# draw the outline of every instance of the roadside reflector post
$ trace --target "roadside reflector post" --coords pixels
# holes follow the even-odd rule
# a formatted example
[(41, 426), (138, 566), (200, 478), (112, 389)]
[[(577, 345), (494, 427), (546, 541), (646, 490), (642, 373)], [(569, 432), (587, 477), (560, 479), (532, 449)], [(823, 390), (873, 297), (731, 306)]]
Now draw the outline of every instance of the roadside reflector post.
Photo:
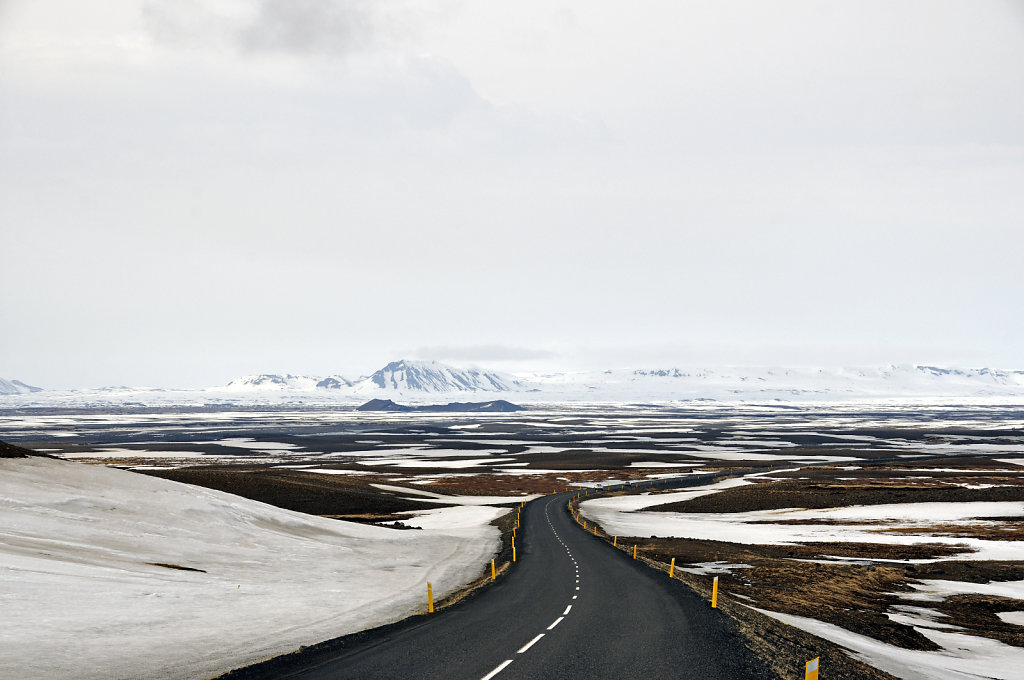
[(586, 530), (587, 528), (587, 524), (584, 520), (583, 522), (583, 529)]
[(717, 608), (717, 600), (719, 581), (719, 577), (715, 576), (713, 580), (713, 587), (711, 603), (712, 608)]
[(805, 666), (805, 680), (818, 680), (819, 657), (815, 657), (815, 658), (807, 662)]
[(516, 548), (514, 544), (513, 543), (512, 552), (512, 562), (515, 563), (516, 561)]
[(596, 537), (597, 535), (597, 530), (596, 523), (593, 528), (593, 532)]
[(638, 546), (634, 545), (633, 552), (633, 559), (636, 559), (637, 557), (637, 547)]
[(672, 557), (670, 565), (669, 578), (673, 578), (674, 574), (674, 570), (676, 558)]
[(434, 613), (434, 605), (432, 589), (432, 585), (428, 581), (427, 586), (428, 612), (429, 613)]
[(496, 580), (496, 574), (495, 561), (493, 558), (491, 561), (491, 565), (492, 581)]
[(613, 547), (617, 547), (617, 536), (614, 536), (613, 539)]

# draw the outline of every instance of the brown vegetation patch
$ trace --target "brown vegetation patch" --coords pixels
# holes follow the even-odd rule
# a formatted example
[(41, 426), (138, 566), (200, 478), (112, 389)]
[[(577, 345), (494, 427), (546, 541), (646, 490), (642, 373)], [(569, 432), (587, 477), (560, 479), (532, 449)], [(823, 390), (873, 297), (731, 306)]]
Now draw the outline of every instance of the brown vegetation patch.
[(1024, 501), (1024, 480), (1018, 477), (1007, 478), (1007, 485), (993, 488), (975, 489), (953, 486), (947, 483), (908, 483), (906, 479), (884, 477), (864, 482), (816, 482), (805, 480), (766, 481), (734, 488), (684, 501), (646, 508), (652, 511), (677, 512), (710, 512), (725, 513), (792, 508), (821, 509), (835, 507), (900, 503), (990, 501)]
[(972, 538), (990, 540), (1000, 540), (1015, 541), (1024, 540), (1024, 525), (1019, 519), (1014, 522), (1002, 522), (980, 521), (973, 525), (951, 524), (933, 524), (916, 527), (894, 527), (877, 529), (881, 533), (888, 533), (912, 535), (942, 535), (960, 538)]
[(386, 478), (359, 477), (320, 474), (290, 469), (258, 467), (227, 466), (220, 468), (184, 468), (169, 470), (141, 470), (137, 472), (152, 476), (214, 489), (295, 511), (324, 516), (345, 516), (355, 521), (370, 521), (374, 522), (404, 519), (400, 513), (437, 507), (437, 505), (403, 498), (400, 494), (382, 491), (371, 486), (372, 482), (384, 482)]
[(0, 458), (23, 458), (33, 456), (48, 457), (41, 453), (22, 447), (0, 441)]
[(1024, 601), (1005, 597), (972, 594), (951, 596), (939, 603), (935, 603), (934, 608), (948, 616), (942, 621), (953, 623), (966, 629), (964, 632), (995, 639), (1006, 644), (1024, 647), (1024, 627), (1005, 622), (996, 615), (1001, 612), (1024, 610)]

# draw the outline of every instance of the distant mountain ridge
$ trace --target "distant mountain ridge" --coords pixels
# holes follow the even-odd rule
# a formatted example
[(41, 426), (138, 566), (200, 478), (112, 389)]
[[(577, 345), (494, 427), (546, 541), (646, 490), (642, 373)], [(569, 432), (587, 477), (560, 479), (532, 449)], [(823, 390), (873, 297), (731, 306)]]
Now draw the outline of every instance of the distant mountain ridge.
[(340, 394), (385, 398), (390, 395), (410, 397), (459, 392), (530, 393), (536, 398), (599, 400), (664, 399), (763, 400), (959, 396), (1024, 396), (1024, 370), (946, 368), (932, 365), (893, 364), (879, 367), (730, 367), (696, 368), (666, 367), (573, 372), (534, 373), (511, 376), (481, 369), (459, 369), (437, 361), (394, 361), (369, 376), (350, 380), (337, 376), (326, 378), (285, 375), (250, 376), (230, 382), (229, 388), (300, 390), (329, 389)]
[(362, 377), (261, 374), (239, 377), (225, 386), (194, 390), (122, 387), (64, 391), (40, 390), (19, 381), (0, 380), (0, 394), (7, 403), (50, 405), (239, 404), (359, 404), (371, 399), (437, 403), (440, 395), (464, 402), (485, 402), (505, 398), (518, 402), (726, 402), (765, 403), (885, 400), (986, 400), (1015, 405), (1024, 404), (1024, 371), (987, 368), (950, 368), (926, 364), (895, 364), (872, 367), (828, 367), (744, 366), (631, 368), (589, 371), (504, 374), (480, 368), (463, 369), (432, 361), (398, 360)]
[(43, 391), (41, 388), (27, 384), (19, 380), (9, 380), (0, 378), (0, 395), (11, 395), (35, 393)]
[(325, 377), (287, 374), (258, 374), (240, 377), (229, 382), (225, 389), (232, 391), (286, 390), (345, 390), (349, 387), (358, 394), (375, 393), (421, 393), (426, 394), (460, 392), (500, 392), (517, 391), (520, 385), (515, 379), (498, 373), (474, 369), (461, 369), (434, 361), (399, 360), (390, 363), (369, 376), (357, 378), (353, 380), (337, 374)]
[(225, 389), (242, 391), (255, 390), (306, 390), (319, 388), (324, 389), (336, 389), (343, 386), (347, 387), (352, 385), (351, 381), (341, 376), (329, 376), (325, 378), (287, 374), (255, 374), (241, 377), (233, 380), (228, 383)]

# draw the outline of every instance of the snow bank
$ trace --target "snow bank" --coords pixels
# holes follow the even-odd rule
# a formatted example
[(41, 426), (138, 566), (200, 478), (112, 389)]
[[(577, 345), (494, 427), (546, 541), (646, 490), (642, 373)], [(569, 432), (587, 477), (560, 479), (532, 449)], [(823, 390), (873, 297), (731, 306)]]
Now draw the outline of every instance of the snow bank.
[(223, 493), (98, 466), (34, 458), (0, 460), (0, 597), (2, 601), (0, 678), (193, 678), (209, 676), (308, 644), (403, 618), (425, 608), (425, 583), (430, 581), (439, 597), (473, 580), (499, 547), (498, 531), (486, 524), (504, 510), (471, 508), (457, 517), (440, 513), (422, 520), (424, 531), (401, 531), (303, 515)]
[[(838, 626), (812, 619), (753, 608), (761, 613), (840, 645), (868, 664), (904, 680), (971, 680), (992, 679), (1013, 680), (1020, 678), (1021, 668), (1024, 663), (1024, 648), (1011, 646), (991, 639), (954, 632), (941, 631), (930, 627), (923, 620), (914, 628), (943, 648), (934, 652), (904, 649), (848, 631)], [(822, 668), (823, 677), (827, 670)]]

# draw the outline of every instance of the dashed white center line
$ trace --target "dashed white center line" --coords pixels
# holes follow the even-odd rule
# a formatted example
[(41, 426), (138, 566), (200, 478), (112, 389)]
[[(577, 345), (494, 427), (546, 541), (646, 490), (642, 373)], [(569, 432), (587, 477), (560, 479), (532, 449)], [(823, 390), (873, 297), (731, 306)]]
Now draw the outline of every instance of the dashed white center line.
[(521, 654), (525, 652), (544, 636), (546, 634), (542, 633), (534, 638), (529, 642), (517, 651), (518, 654)]
[(562, 616), (568, 615), (572, 607), (572, 605), (568, 605), (564, 612)]
[(557, 626), (560, 622), (564, 620), (564, 616), (562, 616), (555, 620), (547, 629), (547, 630), (551, 630)]
[(575, 594), (572, 599), (574, 599), (574, 600), (578, 598), (577, 594), (576, 596)]
[(511, 659), (505, 661), (498, 666), (493, 670), (482, 678), (481, 680), (489, 680), (505, 669), (508, 665), (512, 663)]

